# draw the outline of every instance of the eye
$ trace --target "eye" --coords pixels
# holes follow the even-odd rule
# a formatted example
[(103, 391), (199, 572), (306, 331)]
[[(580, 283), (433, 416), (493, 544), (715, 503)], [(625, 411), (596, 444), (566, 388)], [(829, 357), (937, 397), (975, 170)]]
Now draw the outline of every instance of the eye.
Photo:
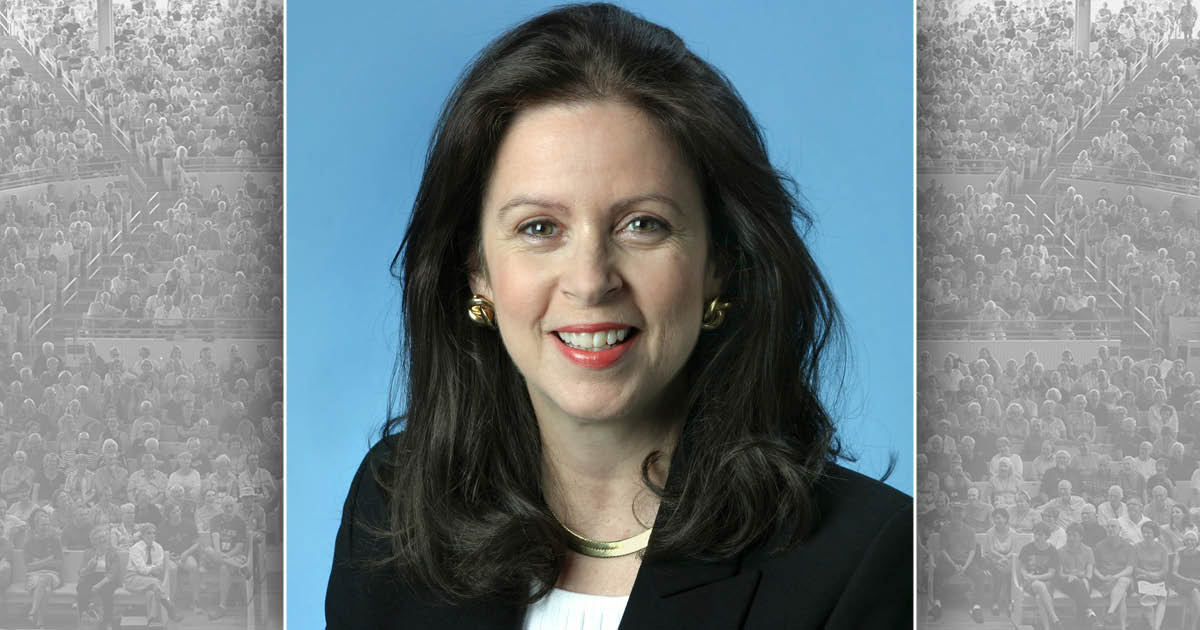
[(541, 219), (537, 219), (524, 224), (517, 229), (520, 233), (538, 238), (544, 238), (552, 236), (557, 232), (557, 226), (553, 223), (547, 220)]
[(667, 226), (664, 222), (656, 218), (648, 216), (639, 216), (632, 219), (626, 226), (630, 231), (637, 233), (648, 233), (665, 230)]

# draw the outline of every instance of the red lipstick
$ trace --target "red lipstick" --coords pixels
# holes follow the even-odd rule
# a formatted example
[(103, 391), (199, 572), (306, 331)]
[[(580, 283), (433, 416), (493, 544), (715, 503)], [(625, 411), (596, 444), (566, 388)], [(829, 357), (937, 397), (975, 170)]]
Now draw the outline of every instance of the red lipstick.
[[(608, 368), (620, 360), (640, 336), (633, 330), (630, 336), (623, 342), (609, 349), (595, 352), (577, 349), (565, 344), (557, 334), (550, 335), (563, 355), (574, 364), (584, 368), (597, 370)], [(608, 330), (622, 326), (608, 324), (575, 326), (559, 329), (564, 332), (595, 332), (599, 330)]]

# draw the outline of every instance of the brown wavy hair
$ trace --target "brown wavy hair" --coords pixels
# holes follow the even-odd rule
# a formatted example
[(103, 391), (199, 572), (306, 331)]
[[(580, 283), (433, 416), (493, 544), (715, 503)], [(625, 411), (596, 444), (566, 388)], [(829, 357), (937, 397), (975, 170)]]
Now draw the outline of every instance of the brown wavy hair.
[(690, 51), (676, 34), (609, 3), (562, 6), (510, 29), (485, 48), (460, 78), (437, 121), (407, 232), (391, 266), (402, 287), (402, 345), (393, 374), (389, 419), (380, 435), (392, 443), (389, 460), (375, 475), (389, 502), (389, 523), (381, 535), (390, 542), (391, 555), (379, 562), (450, 603), (495, 599), (532, 601), (553, 587), (565, 552), (556, 523), (543, 497), (541, 441), (527, 389), (496, 333), (473, 326), (466, 317), (472, 261), (480, 260), (479, 215), (484, 187), (506, 128), (521, 109), (551, 102), (619, 101), (639, 108), (674, 141), (700, 180), (714, 253), (725, 276), (723, 297), (734, 304), (722, 328), (702, 335), (685, 368), (690, 388), (681, 443), (687, 444), (686, 466), (673, 471), (666, 488), (651, 483), (647, 471), (660, 452), (643, 461), (643, 482), (661, 498), (660, 513), (647, 557), (728, 558), (771, 536), (789, 546), (798, 543), (816, 520), (812, 491), (826, 464), (842, 454), (831, 417), (818, 392), (823, 383), (840, 394), (845, 372), (842, 320), (831, 292), (801, 238), (811, 224), (791, 178), (772, 167), (761, 131), (728, 78)]

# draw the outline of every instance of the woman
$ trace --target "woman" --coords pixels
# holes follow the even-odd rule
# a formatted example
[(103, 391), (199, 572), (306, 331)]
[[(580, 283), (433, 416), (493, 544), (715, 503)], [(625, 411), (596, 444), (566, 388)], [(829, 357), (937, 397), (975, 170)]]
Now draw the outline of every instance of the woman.
[(32, 512), (29, 520), (32, 524), (32, 532), (24, 547), (24, 554), (26, 569), (26, 587), (34, 598), (27, 619), (39, 628), (44, 626), (44, 608), (48, 595), (61, 585), (62, 551), (57, 532), (52, 527), (49, 513), (40, 507)]
[(1030, 481), (1036, 481), (1041, 479), (1047, 471), (1055, 467), (1054, 444), (1049, 439), (1042, 442), (1039, 454), (1034, 458), (1032, 463), (1033, 469), (1033, 476)]
[(1169, 551), (1174, 552), (1183, 546), (1183, 539), (1188, 531), (1197, 531), (1196, 526), (1191, 522), (1191, 518), (1186, 508), (1181, 505), (1177, 504), (1171, 507), (1169, 524), (1162, 532), (1162, 541)]
[(992, 612), (993, 616), (998, 616), (1003, 612), (1006, 616), (1011, 606), (1012, 564), (1017, 552), (1013, 543), (1013, 531), (1008, 527), (1009, 519), (1008, 511), (1003, 508), (996, 508), (991, 514), (993, 525), (985, 534), (985, 540), (980, 546), (980, 553), (984, 562), (985, 571), (990, 575), (993, 589), (993, 597)]
[(1041, 515), (1035, 510), (1030, 507), (1030, 499), (1029, 494), (1022, 490), (1015, 493), (1015, 505), (1009, 510), (1010, 518), (1009, 522), (1012, 529), (1020, 533), (1027, 533), (1031, 532), (1034, 524), (1041, 521)]
[(230, 456), (222, 454), (213, 459), (214, 472), (209, 474), (205, 482), (205, 489), (215, 491), (218, 495), (237, 496), (237, 477), (233, 472)]
[(120, 627), (114, 616), (114, 591), (122, 582), (122, 565), (118, 551), (111, 546), (109, 531), (107, 525), (95, 525), (90, 534), (91, 547), (85, 552), (80, 570), (77, 588), (77, 610), (82, 625), (84, 615), (88, 613), (94, 595), (99, 597), (102, 612), (98, 628), (110, 627), (114, 630)]
[[(764, 616), (781, 626), (869, 627), (911, 620), (911, 589), (884, 589), (886, 583), (911, 584), (911, 500), (837, 466), (833, 424), (816, 395), (816, 372), (837, 315), (827, 291), (792, 225), (797, 208), (770, 167), (751, 118), (728, 84), (666, 31), (607, 4), (560, 8), (514, 29), (484, 51), (447, 102), (396, 267), (404, 283), (405, 358), (408, 398), (403, 415), (388, 423), (352, 484), (335, 550), (326, 606), (327, 627), (498, 627), (552, 623), (560, 605), (621, 620), (626, 626), (686, 626)], [(801, 606), (790, 586), (820, 566), (825, 606)], [(879, 551), (865, 558), (836, 556), (832, 550), (863, 545)], [(773, 578), (759, 568), (767, 555), (775, 558)], [(760, 506), (735, 497), (770, 497)]]
[(1013, 465), (1010, 458), (1004, 457), (998, 462), (997, 471), (989, 480), (991, 498), (994, 505), (1006, 508), (1012, 508), (1016, 503), (1016, 495), (1021, 489), (1021, 479), (1013, 472)]
[(1176, 554), (1176, 559), (1172, 566), (1171, 577), (1171, 585), (1176, 592), (1187, 604), (1191, 621), (1190, 626), (1191, 630), (1196, 630), (1200, 619), (1200, 551), (1197, 547), (1197, 543), (1200, 536), (1194, 529), (1188, 531), (1183, 538), (1183, 545)]
[[(1144, 595), (1164, 588), (1170, 565), (1169, 558), (1170, 552), (1159, 540), (1159, 526), (1150, 520), (1141, 525), (1142, 540), (1134, 546), (1135, 551), (1133, 577), (1135, 591)], [(1162, 590), (1162, 595), (1155, 597), (1153, 605), (1147, 611), (1147, 622), (1153, 630), (1160, 630), (1166, 608), (1166, 592)], [(1148, 597), (1143, 603), (1144, 608), (1149, 601)]]

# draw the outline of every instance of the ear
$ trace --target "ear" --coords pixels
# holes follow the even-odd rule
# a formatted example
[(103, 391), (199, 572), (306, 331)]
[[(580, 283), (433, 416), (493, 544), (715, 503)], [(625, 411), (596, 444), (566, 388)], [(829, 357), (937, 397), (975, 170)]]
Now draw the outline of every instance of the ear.
[(473, 294), (482, 296), (492, 299), (492, 288), (489, 280), (485, 263), (482, 258), (482, 252), (475, 251), (471, 254), (467, 263), (468, 271), (468, 278), (469, 286)]
[(703, 283), (703, 293), (705, 305), (720, 295), (725, 287), (728, 275), (728, 266), (718, 251), (710, 246), (710, 250), (705, 270), (705, 275)]

